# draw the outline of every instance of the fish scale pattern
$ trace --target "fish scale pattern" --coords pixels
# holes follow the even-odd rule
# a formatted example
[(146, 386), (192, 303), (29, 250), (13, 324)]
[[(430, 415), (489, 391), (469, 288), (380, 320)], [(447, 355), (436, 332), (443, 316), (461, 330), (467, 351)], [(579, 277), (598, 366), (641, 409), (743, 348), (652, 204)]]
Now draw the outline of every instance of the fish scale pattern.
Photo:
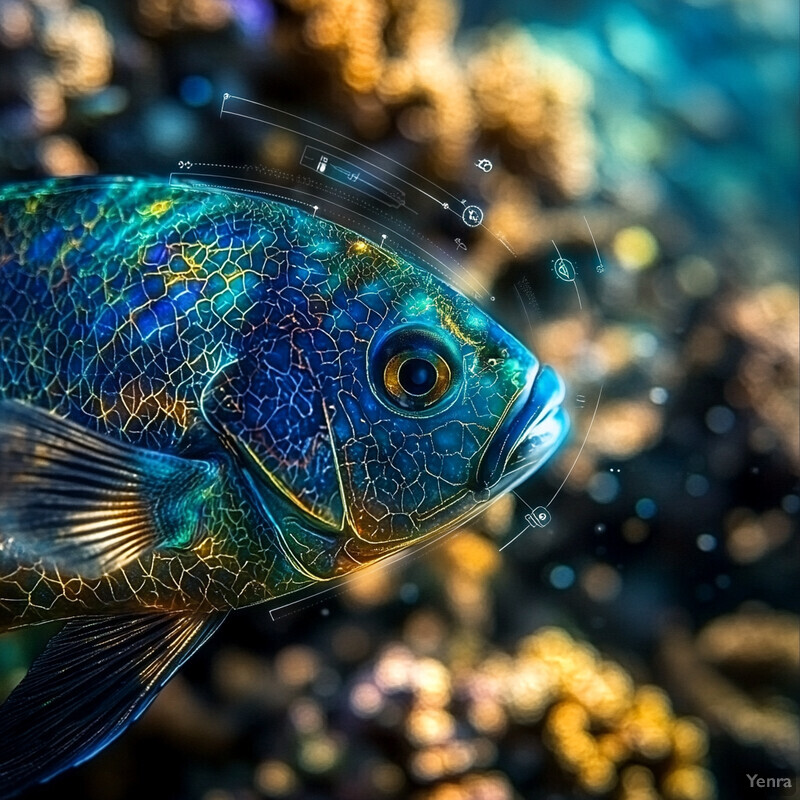
[[(349, 230), (280, 203), (228, 192), (129, 179), (94, 179), (14, 187), (0, 192), (0, 394), (50, 411), (115, 440), (163, 453), (216, 460), (223, 468), (204, 509), (204, 534), (192, 548), (151, 553), (96, 581), (51, 572), (43, 563), (19, 565), (0, 579), (0, 606), (8, 617), (63, 615), (70, 607), (226, 607), (244, 605), (291, 591), (309, 582), (301, 558), (286, 551), (328, 548), (337, 574), (456, 523), (481, 505), (467, 486), (483, 446), (537, 365), (532, 355), (472, 303), (423, 270), (367, 242)], [(390, 406), (377, 390), (370, 348), (388, 331), (408, 323), (435, 329), (450, 340), (459, 364), (460, 383), (450, 403), (432, 415), (410, 415)], [(253, 483), (240, 480), (243, 469), (331, 533), (328, 545), (298, 532), (287, 545), (279, 506), (253, 497)]]

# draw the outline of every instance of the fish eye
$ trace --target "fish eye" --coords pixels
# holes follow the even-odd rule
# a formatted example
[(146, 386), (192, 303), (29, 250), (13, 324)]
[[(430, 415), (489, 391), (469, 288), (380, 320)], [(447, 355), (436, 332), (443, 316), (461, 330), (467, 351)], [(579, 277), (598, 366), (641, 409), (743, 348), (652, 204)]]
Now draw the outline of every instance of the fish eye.
[(391, 397), (402, 407), (408, 409), (425, 408), (433, 404), (445, 394), (451, 383), (451, 372), (445, 360), (436, 353), (425, 353), (403, 352), (392, 357), (385, 367), (383, 379), (384, 387)]
[(445, 333), (418, 326), (400, 326), (379, 341), (371, 354), (370, 362), (372, 380), (382, 400), (394, 408), (414, 413), (436, 410), (445, 399), (452, 396), (452, 390), (458, 382), (458, 361), (454, 346), (448, 341)]

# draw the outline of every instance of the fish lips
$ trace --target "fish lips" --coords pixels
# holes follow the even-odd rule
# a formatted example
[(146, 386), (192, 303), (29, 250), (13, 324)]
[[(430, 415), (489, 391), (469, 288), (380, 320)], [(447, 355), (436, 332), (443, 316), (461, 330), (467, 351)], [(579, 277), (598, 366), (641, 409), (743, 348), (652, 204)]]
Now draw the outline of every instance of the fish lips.
[(565, 438), (569, 428), (569, 417), (561, 405), (565, 396), (565, 388), (562, 380), (551, 367), (545, 365), (513, 402), (511, 407), (495, 431), (479, 462), (474, 478), (475, 491), (506, 491), (540, 468), (550, 457)]

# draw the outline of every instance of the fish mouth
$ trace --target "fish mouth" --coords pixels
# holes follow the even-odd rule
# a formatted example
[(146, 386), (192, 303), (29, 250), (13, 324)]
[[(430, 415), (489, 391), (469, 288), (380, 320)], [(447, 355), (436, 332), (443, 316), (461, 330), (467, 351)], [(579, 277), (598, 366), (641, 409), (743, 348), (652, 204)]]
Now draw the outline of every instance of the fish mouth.
[(569, 428), (569, 417), (561, 405), (565, 396), (565, 388), (562, 380), (550, 366), (544, 366), (526, 388), (521, 391), (499, 424), (481, 458), (474, 477), (474, 486), (477, 491), (491, 489), (495, 491), (506, 491), (523, 480), (538, 469), (547, 461), (564, 439)]

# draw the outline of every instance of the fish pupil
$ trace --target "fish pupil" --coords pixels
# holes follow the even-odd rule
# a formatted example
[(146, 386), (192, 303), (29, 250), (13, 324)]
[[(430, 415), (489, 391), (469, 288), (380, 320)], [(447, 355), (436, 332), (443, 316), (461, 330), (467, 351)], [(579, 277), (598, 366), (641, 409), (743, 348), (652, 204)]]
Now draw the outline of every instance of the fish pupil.
[(425, 358), (413, 357), (403, 363), (398, 372), (398, 379), (401, 386), (409, 395), (423, 396), (429, 393), (437, 383), (437, 370), (435, 365)]

